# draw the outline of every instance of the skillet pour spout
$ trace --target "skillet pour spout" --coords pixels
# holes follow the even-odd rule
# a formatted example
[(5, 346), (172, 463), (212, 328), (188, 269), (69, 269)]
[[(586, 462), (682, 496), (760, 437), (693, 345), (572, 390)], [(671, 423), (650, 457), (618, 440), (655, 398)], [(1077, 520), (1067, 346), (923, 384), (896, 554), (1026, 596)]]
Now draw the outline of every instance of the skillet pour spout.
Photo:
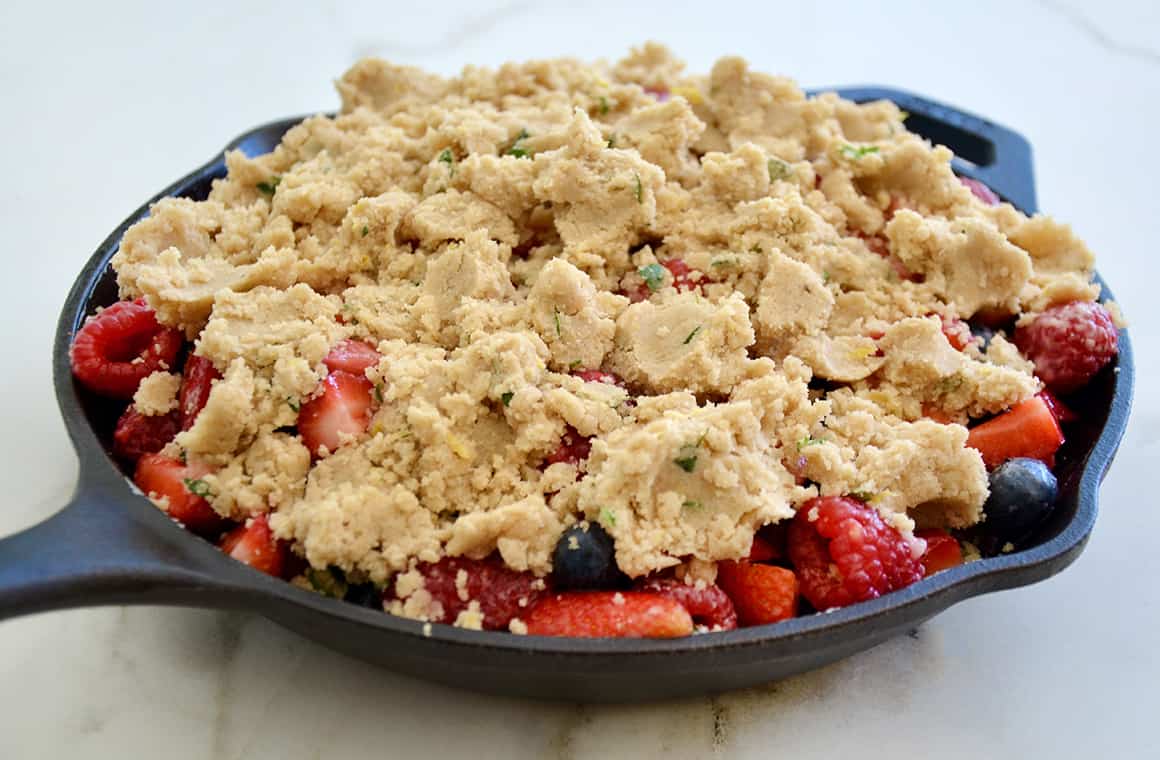
[[(114, 419), (107, 405), (78, 386), (70, 374), (69, 345), (88, 314), (118, 299), (115, 276), (108, 264), (127, 228), (147, 215), (151, 204), (166, 195), (204, 199), (213, 180), (227, 173), (220, 155), (163, 190), (129, 216), (97, 249), (76, 280), (62, 309), (54, 344), (54, 383), (61, 411), (81, 464), (77, 492), (62, 511), (24, 532), (0, 540), (0, 619), (70, 607), (118, 604), (159, 604), (248, 610), (270, 618), (329, 647), (415, 677), (494, 694), (575, 701), (624, 702), (718, 692), (775, 680), (849, 656), (911, 629), (951, 605), (971, 596), (1034, 583), (1062, 570), (1080, 554), (1095, 523), (1099, 487), (1126, 427), (1133, 385), (1132, 350), (1126, 331), (1120, 334), (1120, 354), (1075, 401), (1085, 410), (1059, 455), (1059, 499), (1054, 513), (1023, 550), (960, 565), (870, 602), (774, 624), (667, 640), (545, 638), (424, 624), (305, 591), (236, 562), (205, 541), (177, 526), (135, 489), (106, 452)], [(910, 93), (878, 87), (838, 88), (837, 93), (858, 103), (887, 98), (909, 113), (908, 128), (955, 151), (954, 170), (984, 182), (1005, 200), (1029, 214), (1037, 210), (1030, 147), (1023, 137), (990, 121)], [(271, 151), (299, 117), (265, 124), (240, 136), (227, 146), (253, 156)]]

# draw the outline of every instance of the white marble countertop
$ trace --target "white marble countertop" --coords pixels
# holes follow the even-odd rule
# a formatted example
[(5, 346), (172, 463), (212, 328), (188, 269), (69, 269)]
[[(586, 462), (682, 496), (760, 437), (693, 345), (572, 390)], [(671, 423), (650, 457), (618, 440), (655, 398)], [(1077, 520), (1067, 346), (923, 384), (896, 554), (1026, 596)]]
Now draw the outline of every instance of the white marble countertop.
[(101, 239), (141, 200), (211, 155), (238, 131), (274, 117), (335, 107), (330, 81), (361, 54), (376, 54), (450, 74), (466, 63), (495, 64), (512, 57), (615, 56), (648, 37), (667, 42), (700, 71), (721, 54), (742, 53), (760, 69), (789, 73), (807, 85), (881, 82), (927, 94), (1016, 127), (1035, 144), (1041, 205), (1085, 236), (1131, 321), (1139, 378), (1132, 426), (1102, 491), (1103, 513), (1085, 554), (1067, 572), (1037, 586), (964, 602), (905, 637), (826, 669), (753, 691), (668, 704), (607, 707), (539, 704), (479, 696), (415, 682), (334, 654), (255, 616), (209, 611), (148, 608), (83, 610), (40, 615), (0, 624), (0, 758), (297, 758), (499, 756), (510, 757), (894, 757), (910, 749), (937, 758), (1141, 758), (1154, 751), (1160, 659), (1155, 656), (1160, 570), (1157, 462), (1160, 458), (1160, 318), (1149, 281), (1160, 279), (1155, 127), (1160, 118), (1160, 7), (1151, 2), (929, 3), (912, 0), (874, 9), (847, 3), (700, 3), (453, 3), (328, 3), (312, 9), (272, 3), (253, 13), (233, 3), (9, 3), (0, 10), (0, 141), (5, 155), (0, 207), (5, 233), (0, 286), (5, 384), (0, 399), (0, 477), (5, 485), (0, 534), (14, 532), (47, 516), (66, 501), (77, 468), (51, 393), (49, 346), (57, 311), (78, 268)]

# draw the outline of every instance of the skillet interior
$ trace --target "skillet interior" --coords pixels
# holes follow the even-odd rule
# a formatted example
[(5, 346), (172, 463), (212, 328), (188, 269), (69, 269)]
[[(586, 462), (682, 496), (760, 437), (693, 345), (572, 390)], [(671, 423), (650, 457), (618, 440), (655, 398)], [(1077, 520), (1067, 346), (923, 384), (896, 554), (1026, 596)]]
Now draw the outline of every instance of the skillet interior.
[[(1081, 552), (1096, 518), (1098, 489), (1126, 424), (1132, 385), (1131, 347), (1124, 333), (1117, 364), (1104, 370), (1075, 403), (1084, 413), (1059, 456), (1060, 498), (1055, 513), (1023, 550), (956, 567), (870, 603), (776, 624), (674, 640), (588, 640), (527, 637), (425, 625), (306, 592), (257, 572), (222, 555), (215, 547), (178, 527), (137, 493), (105, 452), (117, 409), (75, 385), (68, 367), (68, 345), (86, 316), (117, 299), (115, 278), (108, 264), (125, 229), (147, 213), (147, 203), (108, 237), (81, 272), (62, 310), (54, 347), (54, 377), (60, 407), (82, 463), (78, 491), (69, 507), (44, 523), (0, 543), (0, 617), (62, 607), (114, 603), (154, 603), (235, 608), (257, 612), (323, 644), (398, 671), (452, 685), (499, 694), (588, 701), (632, 701), (720, 691), (772, 680), (807, 670), (867, 648), (914, 627), (951, 604), (974, 595), (1037, 582), (1065, 568)], [(1029, 149), (1022, 137), (986, 121), (906, 93), (878, 88), (860, 88), (838, 91), (859, 102), (886, 96), (911, 113), (910, 128), (970, 159), (956, 159), (956, 170), (983, 180), (1024, 211), (1036, 210)], [(213, 178), (225, 175), (220, 156), (155, 196), (205, 197)], [(230, 144), (252, 155), (270, 151), (296, 118), (253, 129)]]

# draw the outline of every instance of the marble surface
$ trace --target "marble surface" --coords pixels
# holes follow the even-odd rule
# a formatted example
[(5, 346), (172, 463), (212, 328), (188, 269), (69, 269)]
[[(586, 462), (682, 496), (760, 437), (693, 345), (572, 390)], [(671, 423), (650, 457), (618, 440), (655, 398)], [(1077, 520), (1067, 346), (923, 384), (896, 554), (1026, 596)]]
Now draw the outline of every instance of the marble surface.
[(274, 117), (335, 107), (330, 81), (360, 55), (375, 54), (449, 73), (467, 63), (496, 64), (511, 57), (614, 56), (647, 37), (666, 41), (702, 71), (720, 54), (742, 53), (761, 69), (790, 73), (807, 85), (873, 82), (913, 89), (992, 117), (1024, 132), (1036, 147), (1041, 206), (1074, 225), (1099, 254), (1101, 268), (1132, 321), (1139, 379), (1132, 425), (1103, 491), (1103, 512), (1086, 553), (1065, 573), (1037, 586), (965, 602), (907, 636), (829, 668), (768, 687), (706, 699), (638, 706), (547, 705), (470, 695), (405, 679), (327, 651), (256, 617), (236, 613), (148, 608), (81, 610), (0, 623), (0, 758), (298, 758), (496, 756), (511, 757), (893, 757), (909, 749), (940, 758), (1152, 757), (1160, 669), (1153, 645), (1160, 618), (1155, 583), (1160, 573), (1157, 459), (1160, 455), (1160, 320), (1150, 283), (1159, 277), (1154, 125), (1160, 120), (1160, 6), (1150, 2), (930, 3), (899, 0), (885, 10), (860, 4), (699, 3), (325, 3), (301, 8), (281, 3), (5, 3), (0, 9), (0, 145), (5, 146), (0, 204), (3, 227), (0, 333), (6, 356), (0, 407), (0, 480), (5, 483), (0, 535), (32, 525), (65, 502), (77, 469), (51, 394), (48, 347), (57, 310), (76, 271), (96, 244), (141, 200), (214, 153), (238, 131)]

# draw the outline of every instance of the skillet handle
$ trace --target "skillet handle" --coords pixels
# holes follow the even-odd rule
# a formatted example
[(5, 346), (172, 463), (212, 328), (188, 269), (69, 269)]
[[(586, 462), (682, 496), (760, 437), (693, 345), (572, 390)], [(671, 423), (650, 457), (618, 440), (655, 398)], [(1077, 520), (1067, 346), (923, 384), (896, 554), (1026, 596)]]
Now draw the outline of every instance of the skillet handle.
[(116, 506), (114, 497), (80, 490), (63, 510), (25, 531), (0, 540), (0, 619), (56, 609), (117, 604), (155, 604), (216, 607), (235, 606), (229, 603), (243, 589), (218, 570), (212, 574), (201, 567), (206, 562), (197, 555), (217, 551), (213, 548), (175, 532), (172, 541), (154, 520), (169, 521), (163, 513), (137, 515)]
[(956, 154), (952, 164), (958, 174), (982, 181), (1001, 197), (1025, 213), (1030, 214), (1038, 211), (1031, 146), (1028, 141), (1017, 132), (978, 116), (908, 92), (880, 87), (849, 87), (835, 90), (842, 97), (858, 102), (889, 99), (909, 114), (906, 120), (906, 128), (938, 144), (945, 145)]

